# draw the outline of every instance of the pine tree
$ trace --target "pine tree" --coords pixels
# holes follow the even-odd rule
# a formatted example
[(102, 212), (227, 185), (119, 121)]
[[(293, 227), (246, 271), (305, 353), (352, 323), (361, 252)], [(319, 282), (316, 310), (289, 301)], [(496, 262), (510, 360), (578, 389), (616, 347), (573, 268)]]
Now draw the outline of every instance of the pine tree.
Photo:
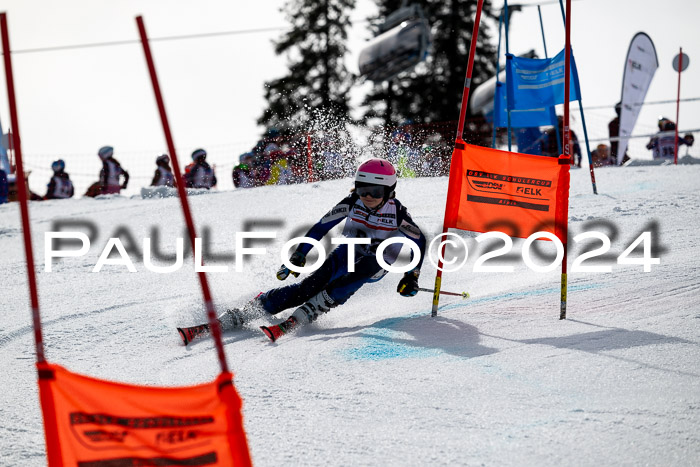
[[(409, 119), (416, 123), (443, 122), (458, 119), (475, 13), (477, 0), (415, 0), (422, 8), (431, 26), (432, 48), (427, 59), (412, 70), (400, 74), (389, 83), (378, 83), (365, 98), (363, 104), (367, 108), (363, 115), (363, 120), (381, 118), (385, 124), (395, 125)], [(497, 18), (492, 12), (491, 0), (485, 0), (483, 8), (473, 68), (471, 89), (495, 74), (495, 62), (496, 48), (493, 44), (487, 21), (488, 17)], [(373, 23), (377, 23), (401, 6), (402, 0), (384, 0), (379, 2), (379, 16)]]
[(285, 132), (293, 132), (300, 128), (308, 129), (313, 126), (329, 122), (344, 122), (349, 116), (349, 91), (354, 78), (344, 65), (346, 50), (347, 31), (350, 26), (349, 15), (355, 4), (355, 0), (289, 0), (283, 9), (291, 25), (291, 29), (275, 42), (276, 55), (286, 54), (289, 60), (288, 75), (265, 83), (265, 96), (268, 106), (258, 120), (259, 124), (280, 129)]

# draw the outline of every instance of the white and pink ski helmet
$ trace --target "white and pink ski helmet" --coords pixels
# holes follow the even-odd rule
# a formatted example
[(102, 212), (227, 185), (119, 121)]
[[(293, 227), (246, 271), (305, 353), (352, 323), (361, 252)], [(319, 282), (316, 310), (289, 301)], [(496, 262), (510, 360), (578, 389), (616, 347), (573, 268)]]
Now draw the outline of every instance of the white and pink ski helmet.
[(372, 158), (362, 163), (358, 168), (355, 177), (355, 186), (379, 185), (386, 187), (385, 193), (385, 198), (388, 198), (395, 189), (397, 181), (397, 173), (393, 165), (387, 160), (379, 158)]

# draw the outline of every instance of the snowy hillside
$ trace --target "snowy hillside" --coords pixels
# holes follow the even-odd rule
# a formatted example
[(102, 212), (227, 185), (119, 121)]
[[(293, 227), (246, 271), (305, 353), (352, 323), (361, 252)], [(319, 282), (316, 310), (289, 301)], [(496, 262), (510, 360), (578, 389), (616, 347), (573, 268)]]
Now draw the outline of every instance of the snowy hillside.
[[(254, 463), (259, 466), (292, 465), (482, 465), (504, 466), (695, 465), (700, 464), (700, 247), (696, 238), (700, 225), (700, 166), (604, 168), (596, 172), (600, 195), (593, 195), (587, 170), (573, 170), (569, 216), (571, 236), (599, 229), (612, 239), (612, 249), (600, 260), (583, 264), (611, 266), (611, 273), (569, 273), (568, 320), (559, 321), (559, 270), (535, 274), (521, 261), (518, 241), (506, 264), (515, 265), (514, 273), (473, 273), (473, 265), (480, 253), (472, 234), (462, 233), (471, 249), (464, 268), (444, 276), (442, 290), (471, 293), (469, 300), (443, 296), (438, 318), (430, 318), (431, 293), (408, 299), (395, 293), (398, 273), (363, 288), (348, 303), (273, 345), (256, 328), (224, 334), (225, 349), (244, 403), (244, 421)], [(190, 257), (180, 271), (166, 275), (147, 271), (141, 258), (143, 237), (158, 238), (161, 253), (174, 254), (176, 237), (185, 237), (178, 199), (109, 198), (38, 202), (30, 205), (47, 358), (74, 371), (106, 379), (149, 385), (186, 385), (213, 380), (219, 368), (210, 338), (184, 348), (174, 328), (203, 322), (201, 294)], [(348, 192), (350, 180), (314, 184), (219, 192), (190, 198), (200, 238), (208, 227), (211, 265), (228, 267), (228, 271), (208, 274), (217, 307), (241, 304), (260, 291), (282, 284), (275, 278), (281, 244), (289, 238), (300, 234)], [(0, 293), (4, 318), (0, 322), (0, 450), (4, 466), (40, 466), (46, 464), (18, 205), (0, 205)], [(397, 194), (430, 239), (441, 231), (447, 178), (400, 180)], [(59, 229), (94, 233), (88, 255), (54, 261), (52, 272), (44, 272), (44, 232)], [(644, 231), (651, 231), (659, 263), (645, 273), (641, 265), (617, 265), (616, 258)], [(235, 273), (235, 234), (244, 231), (277, 231), (277, 240), (252, 244), (269, 251), (244, 262), (244, 272)], [(131, 274), (124, 266), (105, 265), (99, 273), (91, 272), (111, 236), (120, 236), (137, 270)], [(421, 277), (421, 286), (432, 288), (436, 269), (426, 260)], [(569, 265), (581, 254), (581, 247), (571, 243)], [(551, 242), (539, 246), (553, 252)]]

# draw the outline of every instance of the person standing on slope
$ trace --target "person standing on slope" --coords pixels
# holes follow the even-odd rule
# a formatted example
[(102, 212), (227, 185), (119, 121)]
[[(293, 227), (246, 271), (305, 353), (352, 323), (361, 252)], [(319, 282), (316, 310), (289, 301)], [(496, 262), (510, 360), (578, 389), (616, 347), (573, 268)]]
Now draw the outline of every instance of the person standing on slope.
[[(426, 246), (426, 239), (420, 229), (413, 221), (406, 208), (395, 197), (397, 174), (393, 165), (387, 160), (375, 158), (362, 163), (356, 171), (354, 189), (325, 215), (306, 233), (306, 237), (320, 240), (335, 226), (345, 220), (343, 236), (356, 239), (367, 238), (370, 242), (362, 244), (341, 244), (326, 258), (321, 267), (299, 282), (270, 290), (259, 295), (240, 309), (227, 310), (219, 318), (222, 329), (226, 331), (241, 327), (244, 323), (261, 315), (275, 315), (287, 309), (296, 308), (290, 317), (280, 325), (261, 328), (272, 341), (294, 328), (314, 321), (322, 314), (344, 303), (365, 284), (380, 281), (389, 272), (381, 267), (376, 258), (376, 250), (380, 243), (389, 238), (403, 236), (416, 243), (420, 254), (416, 267), (404, 274), (397, 287), (397, 292), (406, 297), (416, 296), (418, 289), (418, 280)], [(300, 243), (288, 262), (295, 266), (303, 267), (312, 245), (308, 243)], [(402, 244), (393, 243), (384, 250), (383, 258), (387, 264), (391, 264), (397, 259)], [(185, 344), (205, 330), (204, 325), (190, 329), (195, 331), (188, 335), (187, 330), (179, 329)], [(300, 272), (294, 272), (283, 265), (277, 272), (277, 279), (284, 280), (291, 274), (298, 278)], [(348, 258), (355, 260), (349, 269)]]
[[(102, 160), (103, 166), (100, 172), (99, 179), (99, 185), (101, 194), (119, 194), (122, 189), (126, 189), (129, 181), (129, 173), (121, 167), (120, 163), (113, 157), (113, 147), (109, 146), (103, 146), (98, 152), (98, 157)], [(123, 176), (124, 180), (120, 185), (120, 177)]]

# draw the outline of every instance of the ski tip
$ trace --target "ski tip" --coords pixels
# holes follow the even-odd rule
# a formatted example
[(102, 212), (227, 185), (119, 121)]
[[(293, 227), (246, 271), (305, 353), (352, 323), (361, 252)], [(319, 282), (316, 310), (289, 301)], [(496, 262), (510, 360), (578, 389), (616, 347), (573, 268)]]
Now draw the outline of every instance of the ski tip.
[(181, 328), (177, 328), (184, 345), (187, 346), (189, 342), (186, 335), (185, 331)]
[(264, 326), (260, 326), (260, 328), (271, 341), (271, 342), (275, 342), (276, 340), (276, 338), (273, 332), (268, 327)]

